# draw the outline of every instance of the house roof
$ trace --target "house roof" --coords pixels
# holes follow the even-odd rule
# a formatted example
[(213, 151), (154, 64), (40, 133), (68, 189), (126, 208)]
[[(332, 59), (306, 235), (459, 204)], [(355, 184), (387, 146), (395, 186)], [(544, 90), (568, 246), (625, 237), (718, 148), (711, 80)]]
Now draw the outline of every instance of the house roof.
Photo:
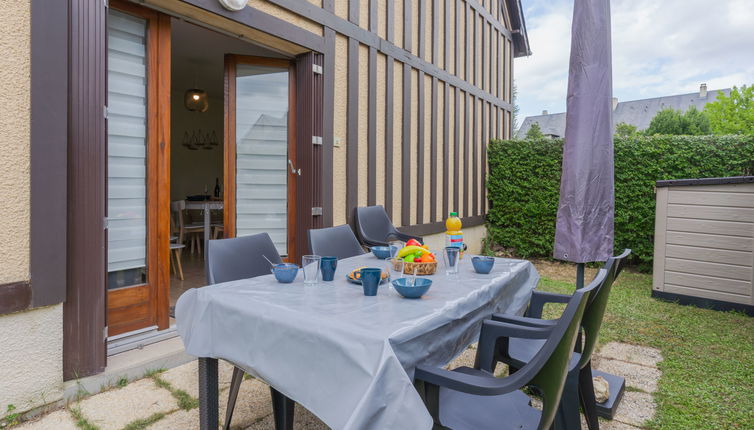
[(526, 28), (521, 0), (510, 0), (506, 2), (511, 23), (512, 40), (514, 48), (514, 57), (531, 56), (531, 52)]
[[(694, 105), (698, 110), (703, 110), (707, 103), (714, 102), (719, 92), (729, 95), (731, 90), (727, 89), (707, 91), (706, 97), (701, 97), (699, 92), (651, 98), (617, 103), (613, 113), (613, 124), (627, 123), (635, 126), (640, 130), (647, 129), (652, 119), (660, 110), (668, 108), (685, 111)], [(538, 123), (543, 134), (559, 137), (565, 137), (566, 113), (560, 113), (532, 116), (526, 117), (515, 135), (519, 138), (524, 138), (532, 123)]]

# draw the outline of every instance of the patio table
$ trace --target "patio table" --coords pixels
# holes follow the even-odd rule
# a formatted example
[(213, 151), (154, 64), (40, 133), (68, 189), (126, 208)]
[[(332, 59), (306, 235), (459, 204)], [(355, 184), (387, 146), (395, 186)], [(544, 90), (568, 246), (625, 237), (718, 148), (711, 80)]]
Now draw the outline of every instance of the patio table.
[(387, 285), (382, 285), (376, 297), (364, 297), (361, 286), (346, 281), (346, 274), (360, 266), (385, 267), (385, 262), (367, 254), (339, 261), (334, 281), (305, 286), (300, 276), (291, 284), (280, 284), (271, 275), (213, 285), (188, 291), (179, 298), (176, 308), (177, 325), (187, 353), (199, 357), (201, 429), (216, 429), (218, 421), (217, 359), (227, 360), (266, 382), (316, 415), (329, 426), (336, 429), (431, 429), (432, 420), (412, 382), (416, 364), (441, 365), (449, 362), (477, 340), (482, 321), (494, 312), (522, 314), (539, 279), (535, 266), (524, 260), (498, 259), (491, 274), (483, 275), (474, 272), (469, 257), (460, 261), (458, 275), (445, 275), (441, 264), (428, 293), (422, 299), (404, 299)]

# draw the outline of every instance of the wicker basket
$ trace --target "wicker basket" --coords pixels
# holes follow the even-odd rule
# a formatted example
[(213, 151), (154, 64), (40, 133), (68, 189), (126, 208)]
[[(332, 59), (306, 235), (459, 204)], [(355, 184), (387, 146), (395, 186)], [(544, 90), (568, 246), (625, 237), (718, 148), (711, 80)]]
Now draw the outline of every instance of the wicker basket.
[[(408, 262), (404, 262), (404, 274), (413, 274), (416, 267), (416, 275), (432, 275), (436, 272), (437, 268), (437, 262), (426, 262), (420, 263)], [(395, 266), (398, 266), (398, 264), (394, 263)], [(394, 267), (397, 271), (398, 267)]]

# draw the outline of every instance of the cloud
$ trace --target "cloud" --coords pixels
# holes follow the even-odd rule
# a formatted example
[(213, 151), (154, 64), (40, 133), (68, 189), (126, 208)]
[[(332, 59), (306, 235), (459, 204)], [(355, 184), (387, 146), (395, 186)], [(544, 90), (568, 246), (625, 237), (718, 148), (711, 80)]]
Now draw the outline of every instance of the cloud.
[[(614, 95), (621, 100), (631, 100), (697, 91), (700, 83), (707, 83), (710, 89), (754, 84), (754, 7), (751, 0), (722, 0), (715, 2), (700, 0), (612, 0), (613, 81)], [(517, 87), (520, 110), (519, 124), (527, 116), (540, 114), (543, 109), (553, 112), (563, 112), (565, 108), (573, 0), (524, 0), (525, 14), (533, 56), (515, 60), (514, 76)]]

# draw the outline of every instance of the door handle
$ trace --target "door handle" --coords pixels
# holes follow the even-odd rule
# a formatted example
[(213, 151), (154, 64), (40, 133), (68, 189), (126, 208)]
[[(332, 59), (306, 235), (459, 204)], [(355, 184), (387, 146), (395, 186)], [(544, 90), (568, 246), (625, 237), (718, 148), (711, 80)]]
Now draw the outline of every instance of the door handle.
[(290, 159), (288, 159), (288, 163), (290, 167), (291, 173), (295, 175), (301, 175), (301, 169), (296, 169), (293, 163)]

